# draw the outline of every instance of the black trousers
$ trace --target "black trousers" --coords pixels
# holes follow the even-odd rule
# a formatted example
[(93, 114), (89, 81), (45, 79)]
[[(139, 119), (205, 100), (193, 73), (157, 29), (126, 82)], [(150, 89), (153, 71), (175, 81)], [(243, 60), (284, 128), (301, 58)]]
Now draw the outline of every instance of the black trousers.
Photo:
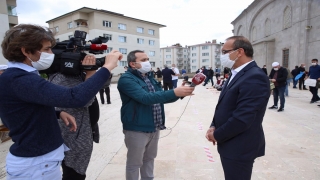
[(85, 180), (86, 176), (87, 175), (84, 175), (77, 173), (74, 169), (69, 167), (65, 165), (64, 160), (63, 160), (61, 165), (62, 165), (63, 174), (62, 175), (62, 180)]
[(316, 87), (309, 87), (309, 90), (312, 94), (313, 95), (311, 101), (316, 101), (320, 100), (319, 96), (318, 95), (318, 88)]
[(171, 82), (163, 82), (163, 87), (166, 92), (168, 89), (173, 89), (173, 83)]
[(302, 89), (302, 85), (304, 90), (305, 88), (306, 90), (306, 86), (304, 84), (304, 78), (300, 78), (302, 79), (299, 79), (299, 89)]
[(225, 178), (225, 180), (250, 180), (251, 178), (254, 160), (250, 161), (244, 161), (234, 160), (226, 158), (220, 156), (224, 172)]
[(104, 91), (105, 93), (107, 98), (107, 102), (110, 103), (110, 89), (108, 86), (107, 88), (103, 89), (105, 88), (99, 90), (100, 97), (102, 105), (103, 103), (104, 105), (105, 100), (104, 99)]

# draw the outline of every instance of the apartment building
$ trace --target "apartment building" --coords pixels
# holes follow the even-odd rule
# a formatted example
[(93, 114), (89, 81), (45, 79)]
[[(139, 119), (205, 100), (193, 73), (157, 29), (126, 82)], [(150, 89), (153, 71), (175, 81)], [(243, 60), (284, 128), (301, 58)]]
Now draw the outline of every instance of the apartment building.
[(108, 49), (101, 55), (97, 55), (97, 57), (102, 57), (113, 50), (117, 50), (124, 54), (123, 59), (119, 62), (118, 67), (113, 70), (113, 74), (119, 74), (124, 72), (124, 66), (127, 66), (127, 59), (126, 55), (131, 51), (139, 49), (142, 50), (148, 54), (150, 61), (153, 67), (157, 67), (160, 66), (160, 60), (159, 51), (160, 47), (159, 36), (159, 29), (167, 26), (130, 17), (121, 14), (101, 9), (95, 9), (84, 7), (47, 21), (49, 28), (53, 28), (56, 34), (55, 35), (57, 41), (62, 41), (70, 39), (73, 35), (75, 30), (80, 30), (88, 33), (86, 40), (90, 40), (100, 36), (108, 37), (109, 41), (107, 43)]
[[(17, 4), (16, 5), (16, 0), (0, 0), (0, 25), (1, 23), (0, 30), (0, 40), (1, 44), (6, 31), (10, 29), (12, 27), (18, 24), (18, 18), (16, 10)], [(0, 47), (0, 64), (7, 64), (7, 60), (3, 57), (2, 53), (2, 49)]]
[(191, 72), (195, 72), (200, 68), (204, 66), (207, 68), (209, 67), (221, 69), (221, 64), (220, 59), (222, 44), (217, 44), (215, 39), (212, 42), (208, 41), (202, 44), (192, 45), (188, 46), (189, 52), (189, 56), (190, 62)]
[(169, 47), (160, 48), (160, 63), (162, 63), (162, 67), (161, 65), (160, 68), (163, 68), (163, 65), (168, 65), (166, 66), (171, 67), (172, 63), (173, 65), (174, 63), (179, 70), (185, 69), (187, 72), (191, 72), (190, 71), (189, 52), (188, 47), (183, 47), (179, 44), (176, 44)]

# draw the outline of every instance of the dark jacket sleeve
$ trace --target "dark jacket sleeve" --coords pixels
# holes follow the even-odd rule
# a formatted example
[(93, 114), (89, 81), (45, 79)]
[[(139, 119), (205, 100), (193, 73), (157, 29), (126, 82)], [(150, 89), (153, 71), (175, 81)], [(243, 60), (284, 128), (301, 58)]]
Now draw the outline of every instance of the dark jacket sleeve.
[(278, 70), (281, 71), (277, 73), (279, 73), (277, 77), (276, 82), (281, 83), (282, 83), (286, 82), (288, 74), (288, 73), (287, 69), (286, 69), (282, 67)]

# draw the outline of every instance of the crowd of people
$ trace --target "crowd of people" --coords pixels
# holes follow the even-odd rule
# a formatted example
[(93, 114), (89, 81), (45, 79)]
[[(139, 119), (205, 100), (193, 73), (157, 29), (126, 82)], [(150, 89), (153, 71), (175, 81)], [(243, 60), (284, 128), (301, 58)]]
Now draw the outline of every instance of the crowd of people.
[[(48, 74), (48, 79), (41, 78), (39, 71), (49, 68), (53, 62), (55, 54), (51, 50), (55, 43), (54, 35), (49, 29), (36, 25), (22, 24), (14, 27), (7, 31), (1, 45), (3, 55), (8, 61), (8, 67), (0, 67), (0, 84), (6, 84), (0, 88), (0, 116), (4, 125), (10, 130), (9, 136), (14, 140), (6, 159), (7, 178), (12, 180), (19, 179), (82, 180), (86, 178), (86, 173), (92, 153), (94, 142), (99, 143), (99, 104), (95, 96), (99, 91), (101, 104), (105, 104), (104, 93), (106, 93), (106, 103), (111, 105), (110, 88), (112, 76), (111, 72), (122, 58), (122, 54), (115, 50), (110, 52), (105, 58), (105, 64), (98, 70), (81, 70), (79, 74), (71, 75), (60, 72)], [(286, 89), (291, 80), (294, 79), (293, 89), (299, 80), (299, 89), (305, 89), (304, 82), (308, 84), (312, 97), (310, 104), (319, 101), (318, 90), (320, 79), (320, 67), (317, 59), (312, 59), (312, 65), (307, 73), (303, 64), (294, 71), (290, 72), (277, 62), (272, 63), (272, 70), (268, 76), (266, 66), (259, 68), (253, 58), (253, 49), (249, 40), (242, 36), (234, 36), (227, 39), (222, 48), (221, 62), (224, 67), (223, 72), (217, 69), (203, 67), (197, 71), (206, 75), (203, 87), (211, 81), (211, 85), (221, 92), (213, 117), (207, 117), (212, 121), (205, 135), (206, 139), (214, 145), (218, 144), (218, 150), (226, 180), (232, 180), (241, 177), (245, 180), (250, 180), (254, 161), (265, 153), (265, 141), (262, 123), (266, 108), (270, 96), (271, 82), (273, 86), (274, 105), (268, 109), (284, 110)], [(122, 103), (120, 112), (125, 144), (127, 148), (126, 171), (125, 176), (127, 180), (154, 179), (154, 161), (157, 155), (160, 130), (166, 130), (164, 104), (176, 102), (183, 97), (192, 95), (195, 88), (190, 86), (184, 86), (189, 81), (185, 70), (179, 71), (173, 63), (170, 68), (166, 66), (162, 69), (152, 70), (149, 58), (145, 52), (140, 50), (133, 50), (127, 56), (128, 65), (119, 80), (117, 86)], [(94, 55), (88, 55), (81, 61), (82, 65), (95, 65), (96, 61)], [(179, 75), (183, 77), (182, 85), (178, 86)], [(280, 97), (280, 107), (278, 108), (278, 97)], [(217, 77), (214, 85), (213, 76)]]

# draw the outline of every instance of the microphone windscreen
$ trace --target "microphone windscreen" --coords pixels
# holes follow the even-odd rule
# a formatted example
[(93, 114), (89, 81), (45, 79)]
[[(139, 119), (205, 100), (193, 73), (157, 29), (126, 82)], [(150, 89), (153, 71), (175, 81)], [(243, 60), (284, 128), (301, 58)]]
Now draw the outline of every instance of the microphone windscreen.
[(91, 50), (107, 50), (107, 45), (105, 44), (91, 44), (90, 47)]
[(202, 73), (199, 73), (195, 74), (195, 75), (192, 79), (192, 84), (197, 85), (201, 84), (206, 78), (206, 76)]

